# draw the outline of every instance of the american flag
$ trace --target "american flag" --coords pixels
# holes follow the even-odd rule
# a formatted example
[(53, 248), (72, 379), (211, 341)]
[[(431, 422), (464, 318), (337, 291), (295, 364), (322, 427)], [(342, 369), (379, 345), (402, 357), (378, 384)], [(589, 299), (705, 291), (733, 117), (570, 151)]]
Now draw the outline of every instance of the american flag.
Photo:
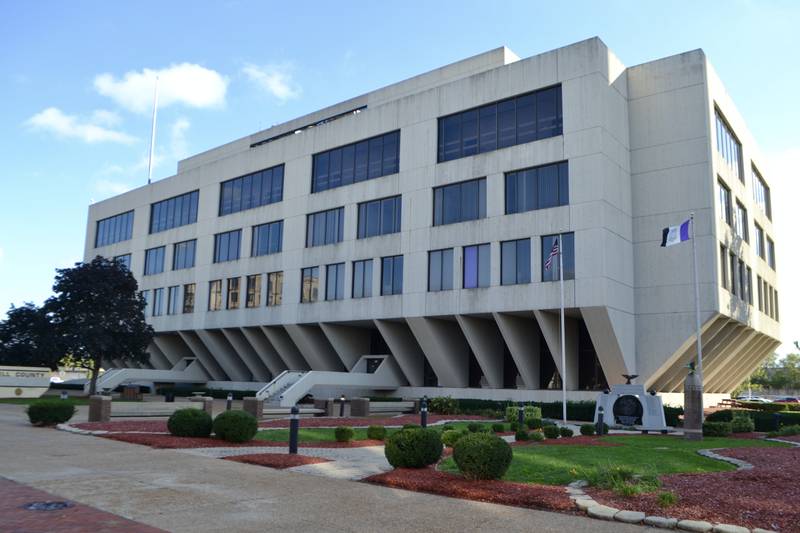
[(552, 248), (548, 258), (545, 263), (545, 270), (550, 270), (552, 264), (553, 258), (559, 254), (559, 239), (560, 238), (556, 237), (553, 242)]

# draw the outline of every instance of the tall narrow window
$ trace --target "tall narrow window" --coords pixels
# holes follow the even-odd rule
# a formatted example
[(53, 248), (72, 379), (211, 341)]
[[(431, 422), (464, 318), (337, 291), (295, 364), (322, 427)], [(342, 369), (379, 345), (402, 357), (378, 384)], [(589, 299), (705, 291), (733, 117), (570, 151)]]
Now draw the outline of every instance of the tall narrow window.
[(267, 291), (267, 306), (272, 306), (281, 305), (282, 301), (283, 277), (283, 273), (282, 271), (267, 273), (267, 284), (268, 282)]
[(529, 283), (531, 280), (531, 254), (530, 239), (520, 239), (518, 240), (501, 242), (501, 285), (507, 285)]
[(173, 264), (172, 269), (177, 270), (191, 268), (195, 267), (196, 239), (176, 243), (173, 248)]
[(194, 191), (151, 204), (150, 229), (151, 234), (193, 223), (197, 221), (199, 190)]
[(331, 264), (326, 266), (326, 292), (325, 299), (329, 301), (334, 300), (340, 300), (344, 298), (344, 283), (345, 263), (338, 263), (336, 264)]
[(122, 254), (124, 255), (115, 256), (114, 259), (116, 261), (121, 265), (127, 269), (130, 270), (131, 260), (131, 254)]
[(184, 284), (183, 299), (183, 313), (194, 313), (195, 295), (195, 283)]
[(746, 286), (747, 300), (750, 305), (754, 304), (753, 303), (753, 290), (752, 273), (752, 269), (748, 265), (747, 270), (747, 277)]
[(343, 241), (344, 215), (344, 207), (337, 208), (310, 214), (307, 217), (307, 224), (306, 247), (310, 247), (337, 243)]
[(723, 288), (728, 289), (729, 287), (729, 282), (727, 264), (728, 258), (727, 249), (724, 245), (720, 245), (720, 264), (721, 284)]
[(144, 275), (154, 275), (163, 272), (164, 268), (164, 263), (165, 247), (161, 246), (155, 248), (147, 249), (145, 253), (145, 264)]
[(315, 302), (318, 300), (319, 278), (319, 266), (303, 268), (301, 272), (301, 303), (306, 303)]
[(357, 298), (372, 297), (373, 271), (373, 259), (353, 261), (353, 278), (352, 297)]
[(283, 221), (276, 221), (269, 223), (263, 224), (253, 227), (251, 253), (253, 257), (276, 253), (282, 251), (282, 235)]
[(151, 299), (150, 290), (144, 290), (140, 292), (140, 293), (144, 300), (145, 304), (143, 312), (144, 316), (151, 315), (152, 310), (151, 309)]
[(721, 217), (728, 225), (732, 226), (732, 216), (733, 218), (732, 210), (731, 191), (722, 181), (718, 181), (720, 212)]
[(261, 296), (261, 274), (256, 274), (247, 276), (246, 295), (246, 308), (256, 308), (260, 306)]
[(168, 287), (167, 314), (170, 315), (175, 315), (179, 313), (180, 299), (180, 286), (170, 286)]
[(758, 307), (759, 311), (764, 311), (764, 302), (763, 287), (762, 278), (759, 276), (757, 276), (757, 281), (758, 303)]
[(749, 242), (748, 219), (746, 208), (738, 201), (736, 203), (736, 219), (735, 230), (736, 234), (746, 242)]
[(763, 178), (755, 167), (753, 165), (751, 173), (754, 201), (771, 221), (772, 216), (771, 207), (771, 196), (770, 189)]
[(453, 279), (454, 275), (453, 268), (453, 248), (429, 251), (429, 258), (428, 291), (433, 292), (453, 289)]
[(489, 287), (490, 283), (490, 244), (483, 244), (479, 245), (468, 246), (463, 248), (463, 288), (479, 288)]
[(729, 251), (729, 260), (730, 282), (730, 290), (732, 294), (740, 296), (739, 291), (737, 275), (737, 260), (736, 256), (733, 251)]
[(222, 309), (222, 280), (213, 280), (209, 282), (209, 311), (217, 311)]
[(238, 309), (240, 305), (240, 280), (239, 276), (234, 278), (228, 278), (227, 283), (227, 300), (226, 309)]
[(746, 267), (743, 261), (739, 258), (738, 263), (739, 294), (740, 298), (744, 301), (747, 301), (746, 280), (747, 273), (746, 272)]
[(361, 239), (374, 236), (400, 232), (401, 228), (401, 196), (386, 198), (358, 204), (358, 225), (357, 238)]
[(434, 188), (434, 225), (442, 225), (484, 218), (486, 217), (486, 178), (477, 179)]
[(221, 233), (215, 235), (214, 252), (214, 263), (226, 262), (227, 261), (238, 260), (240, 256), (241, 229), (232, 231)]
[(397, 255), (399, 256), (383, 257), (381, 260), (381, 295), (388, 295), (401, 294), (403, 289), (403, 255)]
[(761, 259), (766, 259), (765, 243), (764, 238), (764, 232), (760, 225), (756, 223), (754, 224), (755, 230), (755, 248), (758, 255)]
[(773, 240), (769, 237), (767, 237), (766, 241), (767, 263), (774, 271), (776, 268), (775, 245)]
[(163, 313), (164, 288), (158, 288), (153, 290), (153, 305), (152, 316), (161, 316)]
[(553, 235), (543, 236), (541, 240), (541, 261), (542, 281), (559, 281), (560, 277), (559, 266), (559, 258), (558, 254), (551, 254), (554, 250), (554, 241), (559, 240), (556, 250), (564, 256), (560, 259), (563, 263), (563, 279), (575, 279), (575, 271), (574, 233), (564, 233), (559, 235)]
[(221, 216), (281, 201), (283, 192), (284, 164), (276, 166), (240, 177), (222, 182), (220, 186), (220, 196), (219, 215)]
[(724, 118), (718, 110), (715, 110), (716, 122), (717, 152), (720, 154), (726, 165), (730, 170), (740, 181), (744, 182), (744, 176), (742, 162), (741, 144)]

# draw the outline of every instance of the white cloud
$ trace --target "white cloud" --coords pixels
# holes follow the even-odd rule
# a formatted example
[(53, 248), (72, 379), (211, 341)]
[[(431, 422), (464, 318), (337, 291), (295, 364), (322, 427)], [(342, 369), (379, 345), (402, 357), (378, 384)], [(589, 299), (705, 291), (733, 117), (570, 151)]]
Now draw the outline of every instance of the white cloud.
[(190, 107), (201, 108), (224, 106), (228, 79), (216, 71), (192, 63), (182, 63), (158, 70), (146, 68), (140, 71), (128, 71), (119, 80), (109, 72), (95, 76), (94, 85), (97, 92), (112, 99), (124, 108), (137, 113), (151, 112), (156, 75), (159, 79), (159, 109), (175, 104), (182, 104)]
[(172, 156), (176, 159), (183, 159), (189, 155), (188, 141), (186, 137), (186, 133), (190, 127), (190, 121), (184, 117), (180, 117), (172, 124), (171, 129), (170, 148)]
[(93, 112), (92, 115), (91, 122), (103, 126), (111, 127), (119, 125), (121, 121), (119, 114), (113, 111), (98, 109)]
[(88, 143), (111, 142), (126, 144), (135, 143), (137, 139), (125, 133), (108, 128), (109, 121), (114, 114), (106, 111), (97, 111), (89, 119), (66, 114), (56, 107), (49, 107), (29, 118), (24, 124), (34, 129), (49, 132), (64, 138), (76, 138)]
[(782, 354), (796, 352), (793, 342), (800, 339), (800, 306), (794, 305), (800, 298), (800, 280), (794, 273), (800, 264), (800, 247), (796, 246), (797, 240), (795, 222), (796, 199), (800, 197), (800, 148), (793, 148), (771, 154), (769, 158), (769, 171), (766, 176), (771, 186), (775, 229), (776, 233), (776, 252), (780, 309), (781, 331), (783, 344), (777, 351)]
[(242, 71), (250, 80), (258, 85), (262, 89), (283, 102), (298, 97), (301, 93), (301, 88), (293, 79), (291, 66), (287, 64), (281, 65), (273, 65), (259, 66), (252, 64), (248, 64), (243, 67)]

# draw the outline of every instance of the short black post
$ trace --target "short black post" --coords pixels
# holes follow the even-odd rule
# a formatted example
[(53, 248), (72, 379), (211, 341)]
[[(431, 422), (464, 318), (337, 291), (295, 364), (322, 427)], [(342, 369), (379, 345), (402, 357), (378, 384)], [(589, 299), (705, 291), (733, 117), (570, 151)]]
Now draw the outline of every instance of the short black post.
[(226, 409), (228, 411), (232, 409), (233, 394), (229, 392), (227, 396)]
[(779, 431), (781, 427), (781, 421), (782, 419), (781, 414), (776, 412), (774, 415), (775, 427), (775, 431)]
[(290, 424), (289, 447), (289, 454), (297, 454), (298, 444), (299, 420), (299, 409), (296, 405), (291, 408), (290, 415)]
[(599, 408), (598, 406), (598, 416), (596, 428), (596, 433), (599, 435), (603, 435), (604, 421), (604, 409), (601, 405)]
[(346, 398), (344, 394), (342, 394), (340, 400), (341, 404), (340, 405), (340, 410), (339, 415), (340, 417), (344, 417), (345, 412), (345, 408)]
[(428, 410), (428, 403), (427, 396), (423, 396), (420, 403), (420, 425), (423, 429), (427, 427)]
[(519, 430), (523, 430), (525, 429), (524, 424), (525, 423), (524, 416), (524, 407), (521, 403), (518, 408), (518, 428)]
[(60, 393), (60, 399), (63, 400), (67, 400), (69, 396), (68, 397), (68, 393), (66, 390), (62, 390)]

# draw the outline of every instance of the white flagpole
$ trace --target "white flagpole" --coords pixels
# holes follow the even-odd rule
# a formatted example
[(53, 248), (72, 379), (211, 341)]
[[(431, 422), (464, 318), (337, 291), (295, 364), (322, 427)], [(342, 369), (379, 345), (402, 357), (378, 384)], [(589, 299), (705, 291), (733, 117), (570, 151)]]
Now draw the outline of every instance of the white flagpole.
[(697, 366), (696, 371), (699, 378), (701, 393), (703, 389), (703, 359), (702, 352), (701, 329), (700, 301), (696, 246), (696, 238), (694, 212), (690, 213), (691, 237), (692, 242), (693, 264), (694, 289), (695, 297), (696, 329)]
[(152, 120), (151, 139), (148, 166), (148, 184), (151, 184), (154, 154), (154, 150), (156, 133), (157, 106), (158, 104), (158, 83), (159, 79), (156, 75), (155, 83)]
[(558, 236), (559, 242), (558, 254), (559, 258), (560, 297), (560, 322), (562, 377), (562, 412), (563, 424), (566, 425), (567, 421), (567, 393), (566, 376), (567, 372), (566, 368), (565, 347), (565, 316), (563, 262), (563, 251), (564, 247), (563, 234)]

